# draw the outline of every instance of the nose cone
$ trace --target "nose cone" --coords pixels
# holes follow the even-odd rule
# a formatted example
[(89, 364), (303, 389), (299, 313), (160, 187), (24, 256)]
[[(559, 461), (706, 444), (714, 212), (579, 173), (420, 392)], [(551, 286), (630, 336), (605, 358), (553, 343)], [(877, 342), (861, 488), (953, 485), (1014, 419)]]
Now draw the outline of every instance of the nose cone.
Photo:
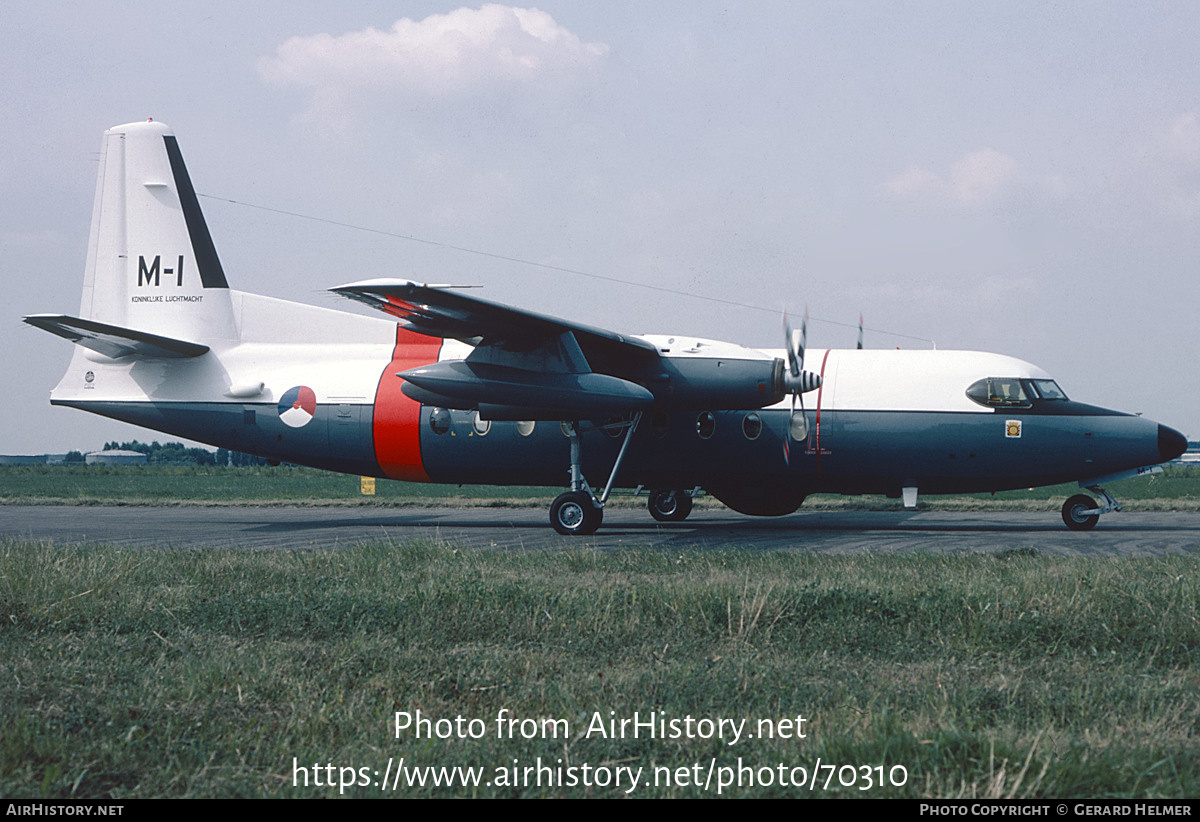
[(1167, 462), (1177, 458), (1187, 450), (1188, 442), (1182, 433), (1161, 424), (1158, 427), (1158, 448), (1162, 462)]

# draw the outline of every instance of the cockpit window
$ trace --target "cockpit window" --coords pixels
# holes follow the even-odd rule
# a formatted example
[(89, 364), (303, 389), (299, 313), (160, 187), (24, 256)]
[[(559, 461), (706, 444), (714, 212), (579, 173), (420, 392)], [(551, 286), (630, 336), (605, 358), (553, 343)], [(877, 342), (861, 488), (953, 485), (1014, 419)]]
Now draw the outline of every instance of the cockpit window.
[(1001, 378), (991, 377), (976, 381), (966, 391), (967, 396), (972, 400), (984, 406), (996, 408), (1027, 408), (1032, 406), (1019, 378)]
[(1054, 380), (1031, 380), (1032, 385), (1041, 398), (1047, 400), (1067, 400), (1068, 398)]

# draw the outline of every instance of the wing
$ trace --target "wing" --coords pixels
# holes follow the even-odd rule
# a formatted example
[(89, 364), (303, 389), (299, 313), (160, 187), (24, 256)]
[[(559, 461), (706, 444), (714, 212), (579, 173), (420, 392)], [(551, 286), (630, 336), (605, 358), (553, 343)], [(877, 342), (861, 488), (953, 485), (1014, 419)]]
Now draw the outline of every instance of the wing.
[(336, 287), (330, 290), (372, 306), (398, 319), (404, 327), (424, 335), (461, 340), (475, 347), (466, 360), (441, 362), (403, 372), (405, 394), (426, 404), (479, 410), (495, 418), (557, 419), (618, 413), (643, 408), (654, 402), (654, 396), (645, 386), (647, 372), (658, 372), (659, 353), (652, 342), (467, 296), (447, 287), (426, 285), (403, 280), (370, 280)]
[(586, 355), (625, 356), (642, 359), (658, 357), (656, 347), (646, 340), (523, 310), (458, 293), (447, 286), (432, 286), (404, 280), (376, 279), (339, 286), (330, 290), (376, 308), (399, 319), (408, 329), (431, 336), (456, 339), (477, 346), (495, 346), (519, 351), (571, 332)]
[[(401, 373), (404, 394), (427, 405), (475, 410), (492, 419), (593, 419), (643, 409), (653, 404), (661, 408), (736, 409), (759, 408), (776, 403), (784, 396), (783, 361), (738, 347), (724, 345), (724, 355), (666, 356), (650, 341), (470, 297), (444, 286), (432, 286), (401, 280), (372, 280), (340, 286), (331, 290), (384, 311), (413, 331), (432, 336), (457, 339), (475, 346), (465, 360), (443, 361)], [(730, 353), (736, 347), (744, 356)]]

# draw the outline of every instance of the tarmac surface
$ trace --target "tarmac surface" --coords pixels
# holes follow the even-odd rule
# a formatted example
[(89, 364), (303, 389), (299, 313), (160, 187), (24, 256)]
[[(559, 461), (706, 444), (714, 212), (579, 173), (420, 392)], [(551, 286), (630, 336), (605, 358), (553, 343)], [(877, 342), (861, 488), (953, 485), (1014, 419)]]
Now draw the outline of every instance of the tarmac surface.
[(839, 553), (872, 551), (983, 552), (1034, 549), (1044, 554), (1090, 556), (1156, 556), (1200, 551), (1200, 512), (1120, 512), (1103, 516), (1094, 531), (1078, 533), (1067, 530), (1056, 512), (810, 511), (779, 518), (750, 518), (725, 510), (697, 510), (684, 523), (658, 524), (645, 510), (609, 509), (600, 530), (591, 537), (561, 537), (550, 528), (546, 511), (539, 508), (423, 508), (179, 506), (165, 507), (115, 506), (14, 506), (0, 506), (0, 538), (48, 541), (60, 544), (109, 544), (186, 549), (225, 546), (271, 549), (327, 549), (380, 540), (400, 542), (417, 538), (436, 539), (463, 549), (615, 549), (650, 546), (666, 550), (738, 548), (749, 550), (789, 550)]

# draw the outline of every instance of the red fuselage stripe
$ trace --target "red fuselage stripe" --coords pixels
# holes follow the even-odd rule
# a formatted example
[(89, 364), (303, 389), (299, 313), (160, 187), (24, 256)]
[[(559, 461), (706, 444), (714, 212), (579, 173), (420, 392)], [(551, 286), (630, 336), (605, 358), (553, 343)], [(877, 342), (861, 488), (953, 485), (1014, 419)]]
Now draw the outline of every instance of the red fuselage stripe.
[(373, 438), (376, 458), (383, 473), (388, 477), (405, 481), (430, 482), (423, 465), (420, 446), (420, 404), (404, 395), (401, 390), (402, 380), (396, 376), (397, 372), (437, 362), (442, 341), (398, 327), (396, 343), (391, 360), (380, 377), (373, 409)]

